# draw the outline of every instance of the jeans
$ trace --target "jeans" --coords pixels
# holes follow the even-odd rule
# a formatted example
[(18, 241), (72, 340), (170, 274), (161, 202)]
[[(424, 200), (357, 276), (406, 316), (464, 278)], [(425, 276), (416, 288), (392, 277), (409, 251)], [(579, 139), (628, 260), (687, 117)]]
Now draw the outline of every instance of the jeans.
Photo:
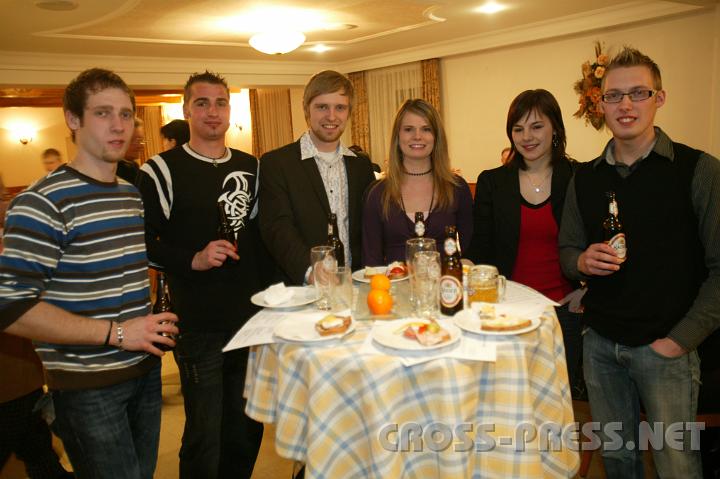
[(156, 465), (160, 431), (161, 407), (161, 394), (160, 363), (147, 374), (115, 385), (96, 389), (61, 391), (52, 391), (52, 399), (56, 417), (51, 426), (54, 433), (61, 439), (78, 478), (140, 479), (152, 479)]
[(568, 310), (568, 304), (555, 308), (557, 317), (561, 327), (565, 349), (565, 353), (569, 380), (573, 398), (579, 390), (582, 381), (580, 368), (582, 351), (582, 332), (583, 326), (581, 313), (573, 313)]
[[(648, 345), (631, 347), (616, 343), (588, 328), (584, 336), (584, 369), (593, 420), (600, 422), (601, 430), (597, 433), (603, 443), (602, 454), (607, 478), (643, 478), (642, 451), (638, 449), (648, 442), (641, 440), (638, 428), (640, 417), (640, 402), (644, 407), (649, 425), (654, 427), (654, 422), (662, 422), (665, 429), (672, 423), (695, 421), (700, 377), (698, 356), (696, 350), (673, 359), (661, 356)], [(690, 450), (690, 432), (685, 428), (681, 448), (675, 448), (665, 441), (658, 450), (651, 448), (657, 473), (662, 478), (702, 478), (699, 450)], [(605, 424), (614, 421), (622, 422), (622, 428), (612, 428), (621, 439), (619, 446), (611, 444), (613, 438), (603, 431)]]
[(262, 439), (263, 425), (249, 418), (244, 412), (246, 400), (243, 396), (248, 354), (248, 348), (223, 353), (222, 348), (232, 336), (232, 333), (205, 333), (187, 332), (178, 336), (174, 353), (180, 372), (186, 419), (180, 452), (180, 478), (250, 478)]

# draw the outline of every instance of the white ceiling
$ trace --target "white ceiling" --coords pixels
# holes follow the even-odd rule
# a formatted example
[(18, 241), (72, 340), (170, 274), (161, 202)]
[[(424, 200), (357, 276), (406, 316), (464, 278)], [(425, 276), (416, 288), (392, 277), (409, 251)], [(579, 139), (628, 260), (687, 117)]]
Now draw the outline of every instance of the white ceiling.
[[(337, 0), (330, 2), (295, 0), (258, 2), (233, 0), (74, 0), (79, 6), (72, 11), (52, 11), (39, 8), (34, 0), (0, 0), (0, 84), (17, 81), (19, 70), (74, 68), (85, 60), (107, 58), (124, 65), (133, 64), (138, 69), (181, 70), (184, 63), (202, 61), (267, 74), (294, 69), (304, 74), (325, 66), (351, 72), (433, 57), (453, 55), (601, 29), (673, 15), (682, 15), (717, 4), (719, 0), (675, 1), (569, 0), (496, 0), (508, 8), (494, 16), (475, 12), (486, 0)], [(259, 22), (243, 27), (244, 16), (258, 6), (290, 7), (310, 11), (310, 17), (302, 21), (304, 13), (298, 10), (274, 15), (273, 25), (299, 23), (296, 28), (304, 31), (308, 41), (296, 51), (280, 56), (268, 56), (253, 50), (247, 42)], [(331, 49), (321, 54), (310, 49), (321, 42)]]

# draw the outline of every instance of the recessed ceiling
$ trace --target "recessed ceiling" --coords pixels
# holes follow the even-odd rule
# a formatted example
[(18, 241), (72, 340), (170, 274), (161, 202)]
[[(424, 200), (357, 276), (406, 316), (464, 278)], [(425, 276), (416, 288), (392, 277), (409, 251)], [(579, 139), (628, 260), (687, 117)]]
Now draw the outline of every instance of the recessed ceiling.
[[(507, 8), (494, 15), (485, 15), (476, 10), (486, 2), (479, 0), (428, 1), (424, 0), (336, 0), (332, 2), (292, 0), (281, 2), (253, 2), (233, 0), (128, 0), (124, 1), (92, 0), (51, 1), (43, 3), (59, 5), (77, 3), (77, 8), (69, 11), (52, 11), (40, 8), (28, 0), (0, 0), (0, 11), (4, 12), (0, 32), (0, 48), (6, 51), (87, 55), (104, 55), (241, 60), (266, 60), (270, 58), (249, 47), (248, 41), (259, 21), (251, 16), (259, 7), (285, 8), (274, 16), (275, 23), (293, 25), (305, 32), (307, 41), (300, 49), (280, 57), (273, 57), (271, 61), (345, 62), (398, 50), (412, 49), (479, 35), (618, 9), (644, 5), (661, 10), (669, 5), (700, 6), (714, 4), (718, 1), (666, 2), (630, 2), (619, 0), (496, 0)], [(324, 44), (329, 50), (321, 53), (312, 50), (316, 44)]]

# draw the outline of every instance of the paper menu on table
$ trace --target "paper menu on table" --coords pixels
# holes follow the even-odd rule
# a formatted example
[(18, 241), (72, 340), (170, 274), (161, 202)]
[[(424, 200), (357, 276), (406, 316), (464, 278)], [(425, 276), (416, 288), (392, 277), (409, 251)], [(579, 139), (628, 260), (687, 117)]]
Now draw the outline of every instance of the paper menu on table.
[(546, 306), (560, 306), (560, 305), (533, 289), (519, 283), (511, 281), (507, 281), (507, 286), (502, 303), (517, 303), (536, 304)]
[[(278, 339), (274, 334), (275, 327), (284, 320), (294, 316), (298, 318), (311, 318), (316, 322), (329, 313), (313, 309), (295, 312), (279, 311), (268, 309), (263, 309), (248, 320), (226, 345), (222, 350), (225, 352), (250, 346), (275, 343), (284, 341)], [(345, 310), (333, 314), (344, 315), (351, 315), (350, 310)]]
[(268, 309), (260, 311), (250, 318), (225, 346), (223, 352), (229, 351), (255, 345), (274, 343), (275, 341), (273, 333), (275, 326), (287, 316), (287, 312), (272, 311)]

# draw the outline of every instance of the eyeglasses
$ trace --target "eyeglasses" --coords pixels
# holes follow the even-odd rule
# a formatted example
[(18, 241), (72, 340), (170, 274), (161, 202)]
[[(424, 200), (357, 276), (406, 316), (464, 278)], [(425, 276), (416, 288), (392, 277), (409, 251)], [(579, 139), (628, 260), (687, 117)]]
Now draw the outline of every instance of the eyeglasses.
[(643, 101), (655, 95), (657, 92), (656, 90), (648, 89), (641, 89), (637, 90), (633, 90), (629, 92), (611, 91), (602, 95), (603, 102), (608, 103), (618, 103), (622, 101), (624, 96), (628, 96), (632, 102), (638, 102)]

